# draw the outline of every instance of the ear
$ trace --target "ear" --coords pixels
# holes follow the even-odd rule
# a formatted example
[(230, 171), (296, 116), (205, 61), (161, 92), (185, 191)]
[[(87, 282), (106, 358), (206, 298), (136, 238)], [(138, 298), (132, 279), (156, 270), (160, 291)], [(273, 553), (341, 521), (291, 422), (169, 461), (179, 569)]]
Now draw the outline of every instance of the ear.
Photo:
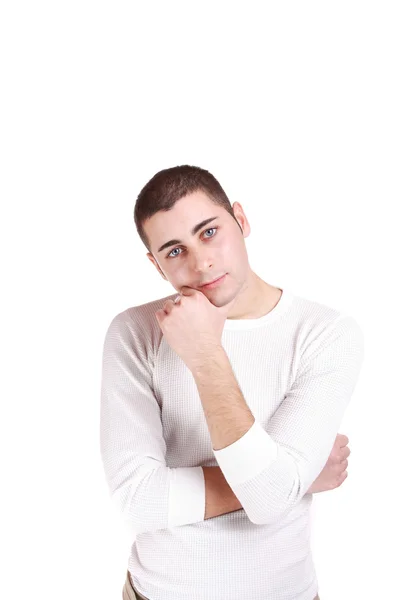
[(244, 212), (243, 208), (239, 202), (234, 202), (232, 206), (233, 211), (235, 215), (235, 217), (239, 224), (242, 230), (244, 238), (248, 237), (251, 231), (250, 225)]
[(164, 274), (158, 263), (154, 257), (149, 251), (146, 255), (151, 262), (153, 263), (157, 270), (163, 278), (164, 280), (168, 280), (166, 276)]

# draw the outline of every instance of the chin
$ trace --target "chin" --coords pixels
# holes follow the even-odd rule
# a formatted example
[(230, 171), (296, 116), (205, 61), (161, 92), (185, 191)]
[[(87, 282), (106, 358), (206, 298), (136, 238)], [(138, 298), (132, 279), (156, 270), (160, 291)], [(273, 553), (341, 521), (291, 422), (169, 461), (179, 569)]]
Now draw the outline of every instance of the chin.
[(211, 298), (213, 297), (208, 298), (210, 302), (214, 305), (219, 308), (224, 306), (229, 303), (236, 298), (236, 294), (232, 296), (231, 295), (227, 296), (228, 295), (218, 297), (216, 294), (215, 298)]

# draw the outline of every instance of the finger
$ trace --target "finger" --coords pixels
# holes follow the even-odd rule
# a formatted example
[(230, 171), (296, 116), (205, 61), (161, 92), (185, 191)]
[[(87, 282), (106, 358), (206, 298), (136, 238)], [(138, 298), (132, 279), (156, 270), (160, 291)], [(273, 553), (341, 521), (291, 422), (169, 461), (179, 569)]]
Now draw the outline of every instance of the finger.
[(169, 314), (171, 311), (174, 305), (174, 301), (171, 299), (168, 299), (164, 305), (163, 309), (166, 314)]
[(155, 315), (158, 323), (160, 326), (163, 320), (163, 319), (166, 315), (163, 309), (156, 310)]
[(194, 295), (199, 292), (193, 288), (191, 288), (187, 286), (182, 286), (179, 291), (179, 293), (183, 296), (187, 296)]
[(344, 470), (346, 470), (348, 467), (348, 460), (346, 459), (344, 460), (340, 463), (341, 468)]
[(345, 446), (345, 447), (341, 449), (341, 454), (342, 460), (348, 458), (351, 452), (350, 448), (347, 446)]
[(343, 447), (347, 445), (349, 443), (349, 439), (346, 435), (342, 434), (337, 434), (336, 439), (336, 443), (340, 446), (338, 447)]

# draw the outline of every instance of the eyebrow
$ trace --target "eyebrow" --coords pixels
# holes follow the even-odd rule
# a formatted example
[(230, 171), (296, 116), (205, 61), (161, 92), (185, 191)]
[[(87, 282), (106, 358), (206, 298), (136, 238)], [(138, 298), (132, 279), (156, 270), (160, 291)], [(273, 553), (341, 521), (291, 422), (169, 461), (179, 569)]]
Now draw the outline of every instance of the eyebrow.
[[(190, 234), (195, 235), (202, 227), (218, 218), (219, 217), (214, 217), (204, 220), (193, 227)], [(163, 244), (158, 250), (159, 253), (168, 247), (169, 247), (173, 245), (182, 243), (182, 241), (177, 239), (173, 239)]]

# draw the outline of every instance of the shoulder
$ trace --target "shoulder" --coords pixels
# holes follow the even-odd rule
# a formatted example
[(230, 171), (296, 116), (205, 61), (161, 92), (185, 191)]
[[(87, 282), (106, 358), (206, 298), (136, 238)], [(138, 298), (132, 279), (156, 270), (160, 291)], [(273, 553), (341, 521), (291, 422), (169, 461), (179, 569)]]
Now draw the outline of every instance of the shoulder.
[(127, 340), (135, 340), (136, 343), (145, 346), (150, 345), (155, 349), (159, 344), (162, 334), (161, 330), (155, 315), (156, 311), (162, 308), (167, 300), (176, 296), (176, 292), (167, 296), (160, 298), (138, 305), (128, 307), (114, 315), (109, 323), (107, 328), (106, 337), (116, 335)]
[(309, 356), (313, 351), (317, 349), (321, 350), (325, 347), (335, 342), (337, 346), (355, 346), (362, 351), (364, 344), (364, 335), (362, 326), (356, 317), (346, 312), (323, 303), (300, 296), (293, 296), (292, 309), (296, 315), (297, 339), (299, 345), (303, 356)]

